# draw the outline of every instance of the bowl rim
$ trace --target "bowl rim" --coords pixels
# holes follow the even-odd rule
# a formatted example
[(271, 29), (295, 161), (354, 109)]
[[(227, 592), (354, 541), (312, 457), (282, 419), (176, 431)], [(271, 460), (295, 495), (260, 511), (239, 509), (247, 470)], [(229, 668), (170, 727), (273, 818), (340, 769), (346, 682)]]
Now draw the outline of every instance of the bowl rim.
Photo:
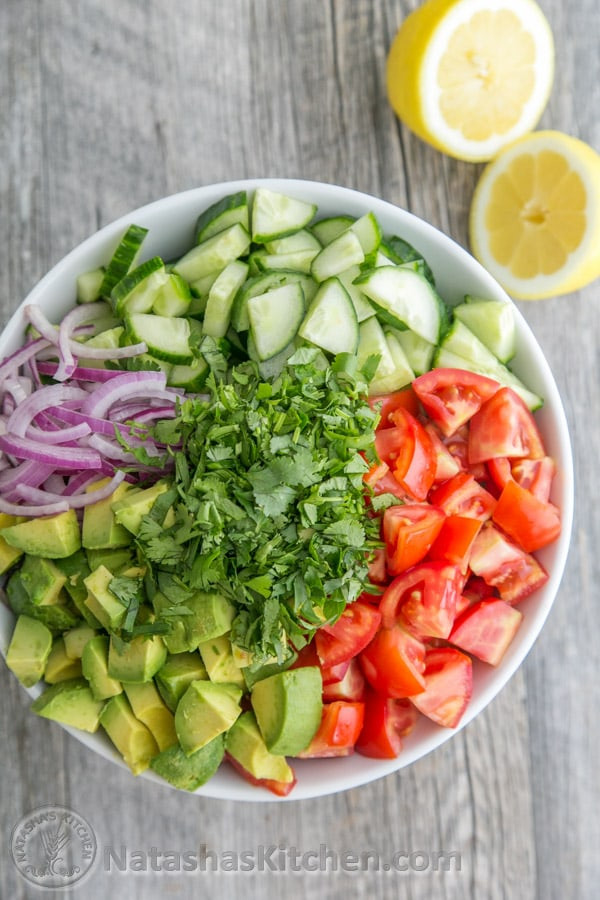
[[(457, 729), (446, 729), (424, 722), (421, 734), (409, 735), (399, 756), (392, 760), (377, 760), (355, 755), (337, 760), (293, 760), (299, 782), (288, 796), (281, 798), (248, 784), (236, 772), (221, 770), (194, 794), (201, 797), (254, 802), (286, 802), (328, 795), (363, 785), (402, 769), (433, 751), (467, 726), (499, 693), (522, 663), (537, 639), (556, 597), (567, 561), (573, 518), (574, 496), (573, 460), (567, 421), (559, 391), (548, 363), (539, 344), (520, 310), (489, 272), (466, 250), (442, 231), (407, 210), (373, 195), (335, 184), (302, 179), (268, 178), (247, 178), (196, 187), (155, 200), (121, 216), (84, 239), (52, 267), (27, 294), (9, 319), (0, 335), (0, 358), (21, 344), (24, 324), (24, 307), (30, 303), (44, 302), (44, 297), (67, 277), (73, 279), (72, 295), (65, 291), (65, 301), (49, 304), (54, 311), (63, 308), (62, 315), (74, 302), (74, 277), (87, 269), (74, 269), (74, 264), (102, 253), (104, 259), (127, 226), (133, 222), (144, 224), (157, 216), (176, 216), (185, 210), (188, 218), (193, 214), (189, 231), (191, 243), (195, 218), (202, 210), (225, 195), (243, 190), (250, 192), (260, 187), (312, 200), (321, 209), (324, 205), (356, 216), (371, 210), (381, 221), (384, 234), (390, 230), (382, 223), (395, 221), (394, 230), (421, 248), (432, 248), (425, 255), (436, 273), (431, 257), (431, 250), (468, 274), (468, 278), (480, 284), (486, 297), (508, 302), (514, 310), (521, 358), (532, 364), (539, 383), (533, 389), (544, 388), (546, 417), (553, 428), (553, 456), (559, 463), (560, 474), (555, 489), (560, 495), (562, 534), (552, 546), (553, 562), (548, 582), (534, 594), (536, 604), (526, 601), (528, 628), (520, 630), (499, 667), (491, 672), (476, 663), (477, 671), (486, 675), (485, 683), (479, 683)], [(103, 735), (87, 733), (60, 725), (82, 744), (129, 772), (128, 767)], [(13, 614), (4, 604), (0, 604), (0, 648), (5, 656)], [(174, 789), (148, 769), (140, 778)], [(42, 691), (39, 685), (26, 691), (33, 698)], [(153, 239), (153, 224), (147, 239)]]

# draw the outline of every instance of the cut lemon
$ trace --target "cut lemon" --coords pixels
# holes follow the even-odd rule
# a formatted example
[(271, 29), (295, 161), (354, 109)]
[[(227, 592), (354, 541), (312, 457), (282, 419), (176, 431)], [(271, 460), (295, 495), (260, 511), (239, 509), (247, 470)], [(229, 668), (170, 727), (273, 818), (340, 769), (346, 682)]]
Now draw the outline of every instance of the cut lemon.
[(554, 44), (551, 28), (535, 0), (429, 0), (406, 18), (395, 38), (387, 58), (387, 89), (390, 102), (397, 115), (420, 137), (447, 154), (466, 161), (482, 161), (492, 159), (501, 148), (535, 127), (547, 103), (554, 77)]
[(500, 153), (483, 171), (473, 196), (469, 225), (471, 249), (478, 259), (509, 293), (520, 299), (540, 299), (577, 290), (600, 275), (600, 155), (584, 142), (556, 131), (539, 131), (522, 137)]

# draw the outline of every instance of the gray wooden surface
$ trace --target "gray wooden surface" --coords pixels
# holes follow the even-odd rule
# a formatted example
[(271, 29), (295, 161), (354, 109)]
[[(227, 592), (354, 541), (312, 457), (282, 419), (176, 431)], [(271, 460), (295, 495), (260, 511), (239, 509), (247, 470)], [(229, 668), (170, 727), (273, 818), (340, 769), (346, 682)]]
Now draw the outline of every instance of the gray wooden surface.
[[(237, 804), (186, 796), (135, 779), (85, 750), (53, 724), (35, 718), (14, 678), (0, 666), (0, 898), (10, 900), (41, 896), (21, 880), (7, 855), (12, 824), (28, 810), (48, 802), (69, 805), (92, 821), (101, 845), (190, 850), (203, 843), (216, 852), (253, 850), (260, 845), (359, 852), (371, 849), (390, 859), (394, 851), (454, 851), (461, 855), (460, 871), (352, 872), (230, 872), (160, 875), (150, 873), (106, 874), (100, 865), (79, 892), (84, 898), (280, 898), (394, 897), (421, 898), (594, 898), (600, 896), (600, 769), (598, 765), (600, 521), (598, 358), (600, 287), (600, 282), (575, 295), (521, 306), (553, 368), (568, 411), (577, 468), (577, 510), (570, 557), (559, 596), (542, 635), (521, 670), (483, 715), (438, 751), (399, 774), (339, 796), (282, 805)], [(420, 215), (466, 245), (467, 210), (479, 167), (447, 159), (416, 140), (394, 119), (384, 95), (384, 60), (395, 30), (415, 0), (0, 0), (0, 298), (2, 322), (49, 267), (99, 226), (152, 199), (197, 185), (248, 176), (288, 176), (339, 183), (381, 196)], [(573, 133), (600, 149), (600, 28), (596, 0), (540, 0), (553, 26), (557, 47), (557, 80), (542, 125)]]

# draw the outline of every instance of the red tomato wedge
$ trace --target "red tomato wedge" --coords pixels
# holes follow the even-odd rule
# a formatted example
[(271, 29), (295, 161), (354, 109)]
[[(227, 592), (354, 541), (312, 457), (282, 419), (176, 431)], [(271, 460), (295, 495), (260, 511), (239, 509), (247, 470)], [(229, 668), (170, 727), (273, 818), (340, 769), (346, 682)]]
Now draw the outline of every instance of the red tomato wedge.
[(362, 730), (364, 719), (364, 703), (358, 702), (335, 701), (323, 705), (322, 717), (320, 725), (309, 745), (305, 750), (296, 755), (300, 758), (321, 758), (347, 756), (353, 752), (355, 744)]
[(436, 469), (434, 478), (434, 482), (439, 482), (444, 481), (450, 478), (461, 470), (462, 466), (458, 459), (453, 455), (441, 438), (436, 428), (431, 422), (427, 422), (424, 427), (432, 441), (436, 460)]
[(396, 758), (402, 749), (402, 738), (414, 728), (418, 712), (409, 700), (387, 698), (368, 689), (365, 698), (365, 709), (363, 729), (356, 743), (355, 750), (362, 755), (372, 758)]
[(318, 657), (322, 666), (333, 666), (346, 661), (357, 655), (371, 640), (375, 634), (381, 622), (381, 613), (375, 607), (357, 600), (347, 606), (338, 620), (332, 625), (322, 625), (315, 634), (315, 644)]
[(341, 681), (345, 676), (351, 662), (350, 659), (333, 666), (321, 666), (322, 682), (324, 686)]
[(433, 490), (430, 495), (430, 502), (440, 507), (449, 516), (460, 516), (471, 517), (483, 521), (491, 517), (496, 504), (496, 498), (478, 483), (473, 475), (467, 472), (459, 472), (459, 473)]
[(465, 579), (458, 567), (443, 561), (432, 561), (418, 564), (393, 580), (384, 592), (380, 604), (383, 627), (389, 628), (398, 621), (408, 625), (412, 633), (425, 636), (447, 638), (452, 628), (456, 610), (456, 606)]
[(462, 425), (469, 421), (485, 401), (495, 394), (499, 388), (498, 382), (485, 376), (459, 369), (441, 368), (432, 370), (420, 376), (413, 381), (413, 388), (430, 418), (445, 436), (450, 436)]
[(368, 575), (371, 583), (379, 585), (384, 585), (389, 581), (386, 563), (386, 551), (378, 547), (374, 552), (373, 558), (368, 567)]
[(462, 516), (452, 515), (446, 517), (438, 534), (428, 553), (428, 557), (433, 560), (445, 560), (458, 566), (464, 575), (467, 570), (471, 548), (475, 538), (481, 528), (482, 522), (478, 519)]
[(498, 457), (519, 458), (523, 457), (540, 458), (545, 456), (542, 440), (533, 416), (524, 402), (511, 388), (503, 387), (484, 403), (470, 421), (468, 448), (470, 465)]
[(226, 752), (225, 757), (228, 761), (243, 777), (247, 781), (254, 786), (263, 787), (278, 796), (287, 796), (292, 790), (298, 781), (294, 773), (294, 779), (288, 782), (279, 781), (272, 779), (257, 779), (235, 759), (230, 754)]
[(436, 465), (436, 457), (432, 441), (422, 425), (413, 415), (400, 406), (388, 416), (394, 427), (380, 429), (375, 436), (375, 446), (379, 459), (387, 464), (400, 485), (409, 496), (418, 501), (425, 500), (435, 477)]
[(550, 456), (534, 459), (524, 458), (513, 462), (511, 472), (514, 479), (522, 487), (528, 490), (541, 501), (548, 501), (550, 496), (552, 484), (556, 468), (554, 461)]
[(383, 536), (386, 546), (386, 562), (388, 572), (392, 575), (397, 575), (424, 558), (438, 535), (444, 523), (445, 515), (442, 510), (432, 505), (405, 504), (386, 508), (383, 517)]
[(470, 559), (470, 567), (473, 573), (482, 577), (489, 587), (496, 589), (502, 599), (511, 604), (518, 603), (547, 581), (548, 575), (539, 562), (530, 554), (525, 551), (512, 541), (490, 522), (484, 524), (474, 542)]
[(399, 408), (407, 409), (412, 415), (417, 416), (419, 409), (419, 401), (411, 385), (395, 392), (384, 395), (375, 395), (369, 397), (369, 404), (372, 409), (379, 410), (380, 418), (377, 428), (385, 428), (390, 427), (389, 415)]
[(443, 727), (454, 728), (458, 725), (472, 695), (472, 660), (459, 650), (449, 647), (428, 649), (426, 656), (425, 680), (426, 686), (422, 693), (414, 696), (411, 700), (419, 711)]
[(494, 522), (526, 551), (531, 552), (538, 550), (552, 542), (559, 536), (561, 529), (560, 515), (557, 507), (549, 502), (538, 499), (535, 495), (511, 478), (507, 482), (501, 493), (492, 517)]
[(519, 626), (523, 617), (521, 612), (500, 599), (482, 600), (468, 607), (457, 620), (449, 638), (451, 643), (491, 665), (499, 665)]
[(372, 641), (361, 653), (359, 657), (362, 669), (367, 680), (373, 689), (387, 697), (400, 698), (410, 696), (424, 689), (424, 683), (422, 675), (425, 662), (425, 645), (410, 634), (398, 624), (392, 627), (380, 629)]
[(348, 667), (343, 677), (337, 681), (324, 684), (323, 689), (323, 700), (329, 702), (337, 700), (356, 701), (363, 700), (365, 691), (365, 679), (357, 656), (349, 661)]

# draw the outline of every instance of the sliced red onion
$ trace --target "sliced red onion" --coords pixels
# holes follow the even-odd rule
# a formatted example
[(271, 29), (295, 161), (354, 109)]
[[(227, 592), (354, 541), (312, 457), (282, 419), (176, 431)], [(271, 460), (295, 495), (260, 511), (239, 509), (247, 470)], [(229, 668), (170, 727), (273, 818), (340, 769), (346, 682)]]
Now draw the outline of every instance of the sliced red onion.
[[(70, 379), (79, 381), (100, 382), (109, 381), (116, 376), (122, 374), (122, 370), (114, 370), (102, 368), (94, 368), (77, 366), (73, 371)], [(42, 361), (37, 364), (37, 368), (42, 375), (54, 377), (59, 365), (53, 362)]]
[(72, 376), (76, 367), (71, 338), (74, 330), (77, 326), (89, 321), (100, 315), (104, 314), (110, 310), (109, 306), (104, 300), (80, 306), (73, 309), (64, 317), (59, 327), (58, 344), (60, 360), (55, 377), (57, 381), (64, 381)]
[[(64, 476), (54, 473), (53, 472), (45, 481), (42, 486), (43, 490), (52, 493), (62, 495), (66, 486)], [(19, 492), (23, 486), (19, 486), (16, 491)]]
[(161, 372), (137, 371), (124, 373), (100, 386), (93, 394), (88, 396), (81, 408), (82, 413), (102, 418), (106, 417), (108, 410), (119, 400), (138, 395), (157, 397), (175, 402), (177, 395), (166, 390), (166, 375)]
[(8, 420), (7, 425), (8, 432), (14, 436), (24, 437), (27, 429), (33, 419), (36, 415), (49, 407), (55, 406), (70, 401), (82, 402), (89, 395), (80, 388), (58, 384), (44, 387), (29, 396), (17, 407)]
[(6, 453), (19, 459), (30, 460), (58, 468), (70, 470), (74, 468), (83, 469), (99, 469), (102, 462), (101, 457), (96, 451), (81, 447), (47, 446), (23, 437), (8, 434), (0, 436), (0, 448)]
[(19, 369), (41, 350), (47, 348), (51, 342), (46, 339), (41, 337), (26, 344), (4, 360), (0, 365), (0, 383), (9, 375), (18, 373)]
[(65, 496), (26, 486), (20, 486), (17, 490), (24, 500), (34, 503), (58, 503), (66, 500), (68, 507), (75, 509), (84, 507), (105, 499), (109, 497), (123, 480), (125, 476), (123, 472), (118, 471), (106, 484), (93, 491)]
[(60, 445), (73, 444), (90, 434), (92, 430), (88, 424), (83, 422), (70, 427), (52, 431), (47, 430), (45, 431), (38, 428), (28, 427), (25, 437), (38, 442), (41, 444), (54, 445)]
[(9, 502), (15, 501), (19, 498), (15, 493), (16, 487), (20, 484), (25, 484), (38, 487), (53, 473), (55, 466), (43, 465), (34, 461), (27, 460), (17, 465), (0, 472), (0, 494)]
[[(128, 463), (137, 463), (135, 455), (127, 451), (117, 443), (110, 441), (99, 435), (93, 435), (88, 439), (89, 446), (95, 449), (105, 457), (111, 460), (116, 460)], [(131, 437), (126, 438), (133, 444), (135, 440), (135, 446), (144, 446), (149, 456), (159, 457), (161, 454), (153, 444), (141, 441), (137, 441)]]
[[(143, 342), (125, 347), (109, 348), (88, 347), (87, 344), (75, 341), (67, 338), (69, 350), (74, 357), (84, 356), (85, 358), (102, 360), (121, 359), (132, 357), (147, 352), (147, 345)], [(29, 304), (25, 309), (25, 314), (31, 323), (47, 341), (59, 348), (59, 333), (45, 316), (40, 307), (35, 304)]]
[(56, 407), (49, 410), (56, 418), (69, 424), (73, 424), (84, 423), (88, 425), (93, 433), (103, 434), (110, 437), (114, 437), (116, 427), (120, 433), (126, 436), (130, 433), (130, 426), (112, 422), (111, 420), (96, 417), (83, 414), (77, 410), (68, 409), (64, 407)]
[(9, 502), (5, 499), (0, 497), (0, 512), (10, 515), (17, 516), (41, 517), (58, 515), (69, 510), (69, 504), (67, 500), (62, 499), (58, 502), (30, 506)]

